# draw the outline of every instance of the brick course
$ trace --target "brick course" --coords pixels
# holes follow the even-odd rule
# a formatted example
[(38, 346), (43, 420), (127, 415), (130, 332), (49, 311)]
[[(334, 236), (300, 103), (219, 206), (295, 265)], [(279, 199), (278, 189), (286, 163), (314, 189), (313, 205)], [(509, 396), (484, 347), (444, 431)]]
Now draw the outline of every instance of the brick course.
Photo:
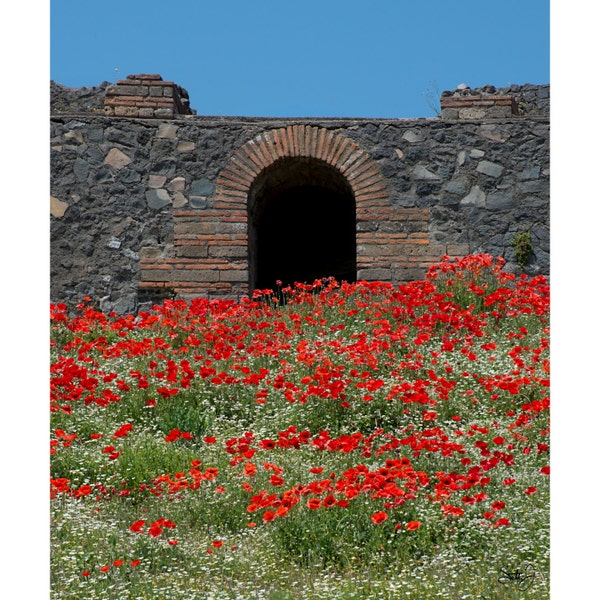
[(161, 75), (149, 74), (142, 74), (138, 75), (129, 75), (126, 80), (120, 80), (113, 85), (106, 88), (104, 103), (104, 111), (107, 116), (118, 116), (138, 118), (172, 118), (176, 115), (193, 114), (187, 99), (187, 92), (171, 81), (163, 81)]

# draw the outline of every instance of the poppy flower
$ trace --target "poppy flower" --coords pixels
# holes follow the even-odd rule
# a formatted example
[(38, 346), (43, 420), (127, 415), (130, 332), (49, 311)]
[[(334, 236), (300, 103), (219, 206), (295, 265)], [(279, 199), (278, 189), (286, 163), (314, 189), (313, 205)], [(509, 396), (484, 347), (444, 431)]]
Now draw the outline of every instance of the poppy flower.
[(80, 496), (85, 496), (90, 494), (92, 490), (91, 486), (84, 484), (77, 491), (77, 495)]
[(137, 520), (130, 526), (129, 530), (135, 533), (141, 532), (142, 529), (145, 524), (146, 520)]
[(321, 506), (321, 502), (320, 499), (316, 498), (312, 498), (306, 503), (307, 507), (311, 510), (315, 510), (319, 508)]
[(162, 534), (163, 530), (160, 526), (156, 525), (153, 524), (148, 530), (148, 534), (153, 537), (158, 537)]
[(511, 524), (509, 520), (505, 518), (500, 518), (494, 523), (494, 527), (507, 526), (507, 528)]
[(130, 562), (130, 566), (134, 568), (138, 566), (142, 562), (138, 559), (135, 559)]
[(548, 465), (543, 467), (540, 470), (541, 473), (545, 475), (549, 475), (550, 473), (550, 466)]
[(165, 442), (172, 442), (178, 439), (180, 439), (179, 438), (181, 434), (180, 430), (176, 429), (172, 429), (169, 434), (165, 437)]
[(388, 519), (388, 514), (383, 511), (382, 511), (374, 513), (371, 517), (371, 519), (374, 524), (378, 525), (382, 523)]
[(84, 571), (80, 574), (84, 577), (88, 577), (90, 575), (90, 571), (88, 570)]
[(110, 565), (108, 564), (103, 566), (98, 569), (102, 572), (106, 572), (110, 569)]
[(336, 498), (333, 495), (329, 494), (323, 501), (323, 505), (327, 508), (328, 508), (337, 504)]
[(419, 521), (411, 521), (406, 524), (406, 529), (409, 530), (415, 530), (419, 528), (420, 528), (421, 524)]
[(214, 540), (211, 545), (216, 548), (222, 547), (223, 543), (221, 540)]
[(269, 510), (265, 512), (263, 516), (263, 520), (264, 522), (268, 522), (272, 521), (275, 517), (275, 513), (273, 510)]
[(525, 495), (526, 494), (531, 495), (535, 493), (536, 493), (537, 489), (536, 487), (531, 486), (524, 490)]
[(114, 561), (113, 564), (114, 567), (118, 567), (122, 566), (123, 562), (123, 559), (118, 559)]
[(178, 540), (174, 539), (170, 539), (169, 541), (168, 539), (168, 544), (172, 546), (174, 546), (178, 544)]

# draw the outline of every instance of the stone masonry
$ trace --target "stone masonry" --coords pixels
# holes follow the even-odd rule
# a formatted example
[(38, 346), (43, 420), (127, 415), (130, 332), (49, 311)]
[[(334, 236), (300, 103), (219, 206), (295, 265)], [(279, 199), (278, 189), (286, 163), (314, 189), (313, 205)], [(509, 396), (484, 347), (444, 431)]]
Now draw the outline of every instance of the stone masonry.
[[(239, 299), (251, 293), (258, 262), (256, 253), (264, 227), (260, 219), (272, 196), (297, 185), (314, 184), (337, 197), (349, 198), (355, 222), (355, 278), (397, 283), (423, 277), (428, 267), (446, 254), (454, 257), (482, 251), (508, 259), (507, 268), (517, 271), (511, 240), (522, 230), (531, 234), (533, 253), (525, 272), (549, 274), (549, 86), (513, 86), (507, 89), (454, 90), (441, 96), (442, 117), (427, 119), (296, 119), (197, 116), (190, 106), (184, 89), (155, 75), (131, 75), (124, 81), (80, 91), (80, 106), (73, 91), (54, 85), (51, 124), (51, 301), (73, 304), (90, 295), (101, 309), (130, 314), (161, 298), (202, 296)], [(495, 102), (481, 103), (485, 96), (495, 96)], [(103, 95), (103, 110), (98, 110), (98, 95)]]

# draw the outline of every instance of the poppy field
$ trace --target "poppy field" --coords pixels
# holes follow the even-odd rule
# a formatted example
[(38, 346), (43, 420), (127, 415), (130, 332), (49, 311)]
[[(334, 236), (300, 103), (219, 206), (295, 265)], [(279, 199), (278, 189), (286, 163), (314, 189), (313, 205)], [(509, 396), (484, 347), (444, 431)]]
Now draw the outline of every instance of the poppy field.
[(248, 599), (549, 598), (550, 525), (549, 286), (545, 278), (504, 272), (504, 260), (484, 254), (451, 260), (444, 256), (422, 280), (396, 286), (381, 282), (344, 283), (329, 279), (258, 292), (241, 302), (204, 299), (167, 301), (135, 316), (103, 315), (87, 297), (72, 312), (63, 304), (51, 304), (50, 339), (50, 583), (52, 599)]

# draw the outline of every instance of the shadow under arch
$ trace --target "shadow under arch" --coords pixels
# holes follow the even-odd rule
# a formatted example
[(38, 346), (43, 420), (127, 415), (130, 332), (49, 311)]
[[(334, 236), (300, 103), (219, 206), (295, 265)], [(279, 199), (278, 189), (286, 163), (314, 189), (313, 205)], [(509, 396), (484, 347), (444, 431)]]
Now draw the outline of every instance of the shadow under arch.
[[(332, 275), (349, 280), (361, 276), (361, 270), (372, 264), (371, 250), (380, 243), (365, 230), (360, 231), (360, 224), (388, 217), (393, 210), (386, 183), (377, 165), (366, 151), (348, 136), (325, 127), (300, 124), (294, 124), (264, 131), (238, 148), (218, 175), (215, 197), (215, 209), (221, 212), (220, 219), (244, 232), (248, 250), (246, 258), (235, 258), (235, 269), (247, 269), (249, 294), (272, 278), (279, 268), (263, 264), (265, 254), (275, 255), (283, 250), (288, 253), (288, 259), (300, 263), (301, 250), (295, 250), (290, 257), (291, 247), (318, 248), (319, 260), (325, 261), (329, 253), (335, 257)], [(310, 280), (324, 272), (318, 268), (306, 273), (298, 269), (283, 273), (284, 277)], [(339, 251), (318, 240), (332, 238), (345, 250)], [(319, 220), (326, 225), (325, 234), (320, 235), (318, 226), (313, 225)], [(294, 234), (302, 243), (291, 244)], [(311, 259), (304, 262), (315, 266), (317, 261)], [(267, 238), (263, 243), (262, 236), (266, 231)]]
[(318, 278), (333, 276), (338, 281), (356, 282), (356, 203), (351, 186), (340, 172), (325, 161), (311, 157), (285, 157), (276, 161), (260, 173), (251, 185), (248, 195), (248, 239), (249, 289), (276, 289), (278, 280), (285, 286), (296, 282), (311, 283)]

